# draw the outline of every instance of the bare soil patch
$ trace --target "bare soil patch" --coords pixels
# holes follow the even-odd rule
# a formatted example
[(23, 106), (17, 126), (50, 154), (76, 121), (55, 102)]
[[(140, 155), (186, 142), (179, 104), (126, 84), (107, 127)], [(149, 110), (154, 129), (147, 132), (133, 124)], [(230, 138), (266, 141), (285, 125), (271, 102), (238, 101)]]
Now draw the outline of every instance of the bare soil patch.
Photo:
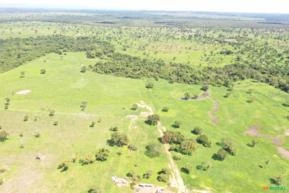
[(282, 147), (277, 147), (278, 152), (280, 153), (282, 157), (288, 160), (289, 160), (289, 150), (286, 149)]
[(18, 95), (27, 95), (32, 92), (30, 91), (32, 90), (27, 89), (25, 90), (20, 90), (15, 93)]
[(219, 109), (219, 105), (218, 101), (215, 100), (214, 104), (211, 110), (211, 111), (208, 112), (208, 116), (209, 116), (212, 123), (216, 125), (217, 123), (218, 125), (219, 120), (217, 116), (216, 117), (216, 113), (217, 113)]

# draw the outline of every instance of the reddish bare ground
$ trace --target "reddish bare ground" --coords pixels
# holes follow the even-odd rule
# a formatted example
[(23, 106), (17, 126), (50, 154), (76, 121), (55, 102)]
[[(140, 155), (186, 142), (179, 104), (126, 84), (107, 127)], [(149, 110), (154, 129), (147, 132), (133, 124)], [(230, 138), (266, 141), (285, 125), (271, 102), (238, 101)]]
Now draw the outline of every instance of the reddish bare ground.
[(245, 134), (250, 136), (257, 137), (259, 136), (259, 128), (256, 126), (253, 126), (249, 127), (247, 131), (246, 130)]

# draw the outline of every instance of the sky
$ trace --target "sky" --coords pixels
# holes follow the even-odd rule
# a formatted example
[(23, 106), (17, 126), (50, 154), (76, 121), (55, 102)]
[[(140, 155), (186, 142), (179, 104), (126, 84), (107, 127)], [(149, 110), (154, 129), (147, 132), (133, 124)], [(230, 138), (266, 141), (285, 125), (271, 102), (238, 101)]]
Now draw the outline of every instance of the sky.
[(3, 7), (30, 7), (53, 8), (63, 8), (100, 9), (125, 10), (164, 10), (175, 11), (179, 10), (186, 11), (207, 11), (230, 12), (243, 12), (266, 13), (289, 13), (289, 0), (0, 0), (0, 6)]

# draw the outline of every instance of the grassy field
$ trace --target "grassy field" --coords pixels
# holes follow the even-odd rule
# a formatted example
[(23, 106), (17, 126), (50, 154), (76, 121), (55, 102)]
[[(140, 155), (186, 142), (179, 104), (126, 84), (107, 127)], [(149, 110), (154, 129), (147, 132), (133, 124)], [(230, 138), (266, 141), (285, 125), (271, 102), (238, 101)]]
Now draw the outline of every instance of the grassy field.
[[(286, 117), (289, 113), (287, 108), (281, 105), (289, 98), (287, 94), (267, 85), (253, 82), (249, 80), (236, 83), (229, 97), (224, 97), (228, 91), (222, 87), (209, 87), (209, 97), (198, 100), (181, 100), (185, 92), (195, 95), (201, 95), (200, 85), (170, 84), (163, 80), (156, 81), (150, 80), (137, 80), (97, 74), (92, 72), (80, 73), (81, 66), (93, 64), (99, 59), (87, 59), (84, 53), (68, 53), (62, 56), (51, 54), (29, 62), (22, 66), (0, 75), (0, 100), (3, 104), (0, 111), (0, 124), (9, 134), (9, 139), (0, 145), (0, 166), (6, 167), (7, 171), (0, 176), (5, 181), (0, 187), (0, 192), (53, 192), (58, 193), (85, 192), (92, 187), (97, 187), (107, 193), (131, 192), (130, 188), (120, 188), (113, 184), (111, 177), (116, 176), (124, 177), (127, 172), (134, 172), (140, 175), (149, 170), (153, 172), (152, 178), (141, 181), (166, 186), (156, 180), (157, 173), (160, 169), (168, 167), (168, 156), (163, 152), (158, 158), (149, 158), (144, 154), (146, 145), (150, 143), (158, 143), (159, 134), (156, 128), (145, 125), (143, 119), (139, 119), (132, 128), (128, 115), (140, 113), (130, 110), (131, 105), (140, 101), (144, 101), (149, 105), (160, 115), (162, 124), (169, 130), (177, 130), (184, 134), (188, 138), (197, 138), (190, 132), (195, 126), (201, 127), (212, 142), (212, 148), (205, 148), (200, 145), (193, 155), (189, 156), (173, 153), (182, 159), (176, 162), (179, 168), (186, 166), (190, 169), (190, 174), (182, 174), (186, 185), (191, 189), (210, 189), (214, 192), (252, 193), (263, 192), (262, 187), (270, 185), (270, 178), (281, 175), (283, 180), (282, 184), (289, 188), (289, 161), (281, 157), (276, 148), (283, 145), (288, 148), (288, 138), (285, 134), (289, 128), (289, 123)], [(110, 127), (118, 126), (120, 132), (126, 132), (130, 141), (139, 149), (133, 153), (126, 148), (108, 147), (106, 141), (111, 135)], [(236, 156), (229, 156), (223, 161), (215, 161), (210, 157), (220, 148), (215, 144), (223, 138), (230, 138), (237, 150)], [(74, 157), (79, 158), (89, 156), (93, 157), (97, 150), (106, 146), (111, 152), (107, 162), (98, 162), (85, 166), (70, 162)], [(204, 161), (208, 162), (212, 165), (208, 171), (200, 171), (195, 167)], [(56, 168), (63, 161), (68, 161), (69, 170), (62, 173)], [(250, 136), (245, 132), (254, 127), (258, 128), (258, 136)], [(4, 111), (4, 102), (6, 97), (10, 98), (11, 102), (8, 110)], [(145, 83), (149, 81), (154, 82), (154, 88), (150, 90), (145, 88)], [(80, 107), (82, 101), (86, 101), (88, 105), (85, 112), (81, 112)], [(181, 121), (181, 127), (176, 129), (171, 126), (174, 121)], [(247, 146), (253, 139), (257, 139), (257, 145), (253, 148)], [(47, 116), (52, 108), (57, 113), (52, 117)], [(160, 111), (165, 106), (170, 107), (167, 113)], [(31, 92), (25, 95), (16, 93), (24, 90)], [(93, 128), (88, 127), (93, 120), (97, 125)], [(46, 68), (46, 74), (39, 74), (42, 68)], [(25, 72), (25, 78), (20, 78), (21, 72)], [(23, 121), (25, 115), (29, 116), (27, 122)], [(38, 155), (42, 157), (41, 161), (34, 158)], [(53, 125), (54, 121), (58, 121), (58, 126)], [(40, 137), (35, 137), (36, 133), (40, 133)], [(269, 165), (264, 164), (269, 159)], [(260, 169), (259, 165), (265, 166)]]

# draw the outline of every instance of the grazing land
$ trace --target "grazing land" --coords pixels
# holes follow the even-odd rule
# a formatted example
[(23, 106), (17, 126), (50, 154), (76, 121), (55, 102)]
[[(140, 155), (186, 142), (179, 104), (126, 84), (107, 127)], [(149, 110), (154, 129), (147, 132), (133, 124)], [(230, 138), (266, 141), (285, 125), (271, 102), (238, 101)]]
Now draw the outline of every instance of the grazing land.
[(274, 186), (289, 188), (289, 34), (286, 18), (257, 15), (229, 16), (225, 14), (213, 19), (191, 15), (185, 17), (177, 15), (164, 16), (167, 13), (143, 12), (46, 12), (41, 14), (30, 11), (11, 14), (9, 10), (2, 10), (0, 17), (0, 173), (0, 192), (31, 193), (77, 193), (81, 192), (114, 193), (142, 192), (215, 193), (253, 193), (264, 192), (263, 187)]

